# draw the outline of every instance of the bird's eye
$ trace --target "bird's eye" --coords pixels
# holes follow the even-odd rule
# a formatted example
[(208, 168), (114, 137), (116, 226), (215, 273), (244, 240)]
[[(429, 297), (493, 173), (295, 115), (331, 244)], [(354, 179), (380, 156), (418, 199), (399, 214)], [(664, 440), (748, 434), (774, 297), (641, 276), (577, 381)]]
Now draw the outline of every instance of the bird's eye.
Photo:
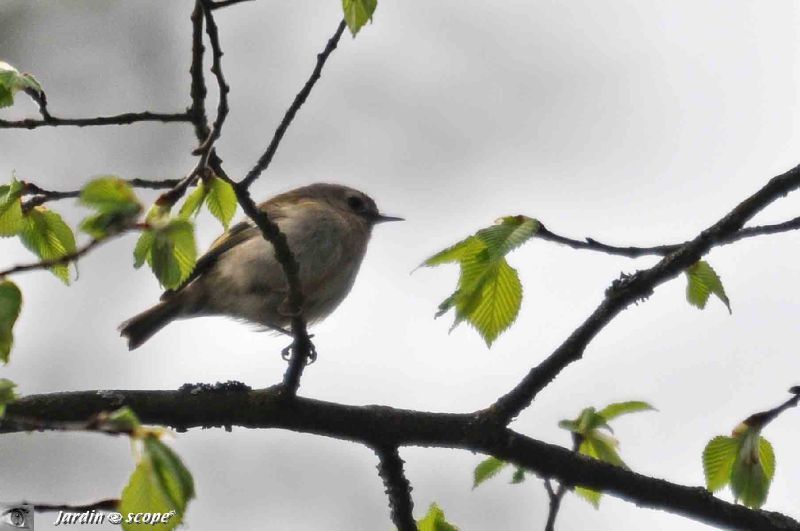
[(347, 199), (347, 204), (352, 210), (356, 212), (360, 212), (364, 210), (365, 204), (363, 199), (357, 196), (352, 196)]

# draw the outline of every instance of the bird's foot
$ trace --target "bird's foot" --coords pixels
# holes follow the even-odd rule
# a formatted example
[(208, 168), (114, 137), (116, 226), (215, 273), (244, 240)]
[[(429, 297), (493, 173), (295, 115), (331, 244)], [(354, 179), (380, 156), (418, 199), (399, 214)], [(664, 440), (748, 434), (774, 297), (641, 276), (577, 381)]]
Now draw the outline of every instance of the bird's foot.
[[(317, 359), (317, 352), (314, 344), (310, 340), (315, 336), (311, 333), (308, 337), (308, 352), (306, 360), (306, 365), (310, 365), (314, 363)], [(292, 343), (285, 347), (281, 352), (282, 358), (287, 361), (289, 361), (294, 350), (297, 346), (297, 338)]]

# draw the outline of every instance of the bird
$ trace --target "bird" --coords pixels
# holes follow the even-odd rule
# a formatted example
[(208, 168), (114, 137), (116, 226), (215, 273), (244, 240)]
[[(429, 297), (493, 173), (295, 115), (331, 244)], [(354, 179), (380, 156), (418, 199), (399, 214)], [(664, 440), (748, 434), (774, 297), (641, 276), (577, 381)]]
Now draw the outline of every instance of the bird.
[[(264, 239), (260, 230), (249, 220), (237, 224), (213, 242), (209, 250), (198, 259), (192, 272), (179, 288), (166, 291), (157, 304), (121, 324), (119, 328), (121, 335), (127, 339), (129, 351), (138, 348), (156, 333), (174, 320), (211, 315), (222, 315), (258, 325), (269, 330), (285, 333), (293, 315), (288, 308), (288, 287), (283, 269), (275, 256), (272, 244)], [(309, 324), (321, 321), (340, 304), (351, 290), (365, 254), (373, 227), (380, 223), (404, 220), (380, 213), (373, 199), (361, 191), (340, 184), (316, 183), (280, 194), (258, 205), (286, 236), (289, 247), (299, 265), (298, 274), (304, 297), (302, 314)]]

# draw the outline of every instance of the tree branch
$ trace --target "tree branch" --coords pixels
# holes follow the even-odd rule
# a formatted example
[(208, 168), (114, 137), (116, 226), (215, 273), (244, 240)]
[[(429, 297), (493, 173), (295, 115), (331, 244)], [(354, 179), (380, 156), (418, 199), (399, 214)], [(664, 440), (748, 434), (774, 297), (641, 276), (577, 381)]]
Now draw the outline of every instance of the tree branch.
[[(55, 191), (42, 188), (32, 182), (23, 181), (23, 195), (35, 195), (23, 204), (23, 210), (29, 210), (34, 207), (45, 203), (51, 201), (70, 198), (76, 198), (80, 196), (82, 190), (62, 191)], [(125, 180), (128, 184), (136, 188), (151, 189), (165, 189), (172, 188), (181, 182), (177, 179), (153, 180), (148, 180), (137, 178)]]
[[(602, 252), (608, 254), (635, 258), (648, 255), (665, 256), (680, 249), (683, 244), (673, 244), (648, 247), (620, 247), (603, 243), (588, 237), (584, 240), (578, 240), (556, 234), (542, 225), (535, 236), (543, 240), (563, 244), (575, 249), (581, 249)], [(787, 221), (776, 224), (742, 228), (734, 233), (717, 241), (714, 246), (727, 245), (745, 239), (763, 235), (775, 234), (800, 229), (800, 216)]]
[(83, 246), (79, 248), (74, 252), (57, 258), (19, 265), (0, 271), (0, 278), (13, 274), (23, 272), (46, 269), (51, 267), (70, 263), (77, 260), (90, 252), (96, 247), (132, 229), (133, 228), (127, 228), (115, 233), (100, 239), (93, 239)]
[(397, 447), (388, 446), (373, 448), (379, 459), (378, 472), (383, 481), (386, 493), (389, 499), (389, 505), (392, 521), (399, 531), (417, 531), (416, 523), (413, 517), (413, 502), (411, 496), (412, 487), (405, 476), (403, 467), (404, 463), (399, 455)]
[(295, 98), (275, 132), (271, 141), (266, 150), (255, 165), (240, 183), (244, 190), (248, 188), (270, 164), (275, 153), (287, 129), (298, 111), (306, 101), (315, 84), (320, 77), (323, 68), (329, 56), (336, 48), (346, 25), (342, 19), (333, 35), (328, 41), (326, 47), (317, 57), (317, 62), (310, 77)]
[(673, 278), (698, 260), (714, 246), (733, 237), (749, 219), (775, 200), (800, 187), (800, 165), (772, 179), (757, 192), (745, 200), (719, 221), (699, 234), (696, 238), (682, 245), (678, 249), (664, 257), (655, 266), (618, 279), (606, 291), (605, 298), (593, 313), (547, 358), (527, 374), (520, 383), (483, 412), (483, 421), (505, 425), (530, 404), (538, 393), (552, 381), (565, 367), (581, 358), (586, 347), (595, 336), (623, 310), (632, 303), (649, 297), (657, 286)]
[(202, 4), (202, 0), (196, 0), (194, 9), (191, 16), (192, 28), (192, 57), (190, 69), (191, 82), (190, 89), (191, 105), (187, 110), (193, 124), (198, 142), (202, 142), (211, 135), (206, 113), (205, 102), (207, 91), (203, 70), (203, 61), (205, 49), (203, 42), (203, 26), (204, 16)]
[(139, 122), (192, 122), (192, 117), (187, 113), (155, 113), (146, 111), (137, 113), (125, 113), (117, 115), (88, 118), (60, 118), (51, 116), (43, 119), (27, 119), (16, 121), (0, 120), (0, 129), (33, 129), (48, 126), (75, 126), (80, 127), (114, 125), (126, 125)]
[[(281, 387), (252, 391), (232, 389), (222, 386), (215, 390), (157, 391), (86, 391), (25, 396), (7, 406), (7, 414), (53, 421), (82, 421), (100, 412), (129, 406), (144, 423), (171, 426), (179, 430), (195, 427), (217, 427), (278, 428), (354, 441), (371, 447), (426, 446), (459, 449), (489, 454), (524, 468), (544, 478), (553, 478), (567, 485), (580, 485), (599, 490), (643, 506), (670, 511), (717, 526), (739, 529), (782, 530), (800, 530), (800, 523), (782, 514), (750, 509), (718, 499), (703, 488), (682, 486), (636, 473), (575, 454), (569, 450), (529, 438), (503, 427), (485, 429), (475, 424), (476, 415), (421, 412), (380, 406), (351, 406), (299, 397), (287, 402)], [(20, 431), (7, 420), (0, 420), (0, 433)]]

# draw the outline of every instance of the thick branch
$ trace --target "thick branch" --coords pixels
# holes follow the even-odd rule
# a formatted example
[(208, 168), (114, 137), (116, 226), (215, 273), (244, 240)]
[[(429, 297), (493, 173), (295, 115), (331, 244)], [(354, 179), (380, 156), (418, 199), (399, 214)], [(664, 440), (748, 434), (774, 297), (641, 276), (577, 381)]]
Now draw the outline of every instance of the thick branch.
[(673, 278), (698, 260), (714, 246), (735, 236), (747, 221), (773, 201), (800, 187), (800, 165), (783, 174), (773, 178), (760, 190), (745, 200), (719, 221), (699, 234), (696, 238), (682, 245), (675, 251), (666, 256), (653, 267), (615, 281), (607, 291), (604, 299), (598, 307), (549, 357), (530, 371), (516, 387), (499, 399), (483, 413), (485, 421), (507, 424), (534, 400), (536, 395), (554, 379), (565, 367), (581, 358), (587, 345), (600, 331), (631, 303), (649, 298), (655, 287)]
[(339, 24), (334, 34), (329, 40), (325, 48), (317, 57), (317, 62), (310, 77), (302, 88), (285, 114), (266, 150), (255, 165), (240, 183), (244, 189), (248, 188), (270, 164), (273, 157), (287, 129), (298, 111), (306, 101), (315, 84), (320, 77), (323, 68), (330, 54), (336, 49), (339, 40), (346, 26), (343, 19)]
[(378, 447), (374, 449), (379, 459), (378, 472), (383, 481), (386, 493), (389, 499), (389, 505), (392, 521), (399, 531), (417, 531), (416, 523), (413, 517), (413, 502), (411, 496), (412, 487), (406, 477), (403, 469), (404, 461), (400, 458), (397, 447)]
[[(230, 390), (223, 386), (217, 391), (89, 391), (26, 396), (7, 406), (8, 415), (56, 421), (82, 421), (100, 412), (130, 406), (144, 423), (167, 425), (183, 430), (193, 427), (218, 427), (279, 428), (355, 441), (372, 447), (423, 446), (463, 449), (490, 454), (531, 471), (544, 478), (553, 478), (567, 485), (584, 485), (644, 506), (677, 513), (718, 526), (739, 529), (780, 530), (800, 530), (800, 523), (779, 513), (752, 510), (717, 499), (703, 488), (682, 486), (636, 473), (575, 454), (569, 450), (525, 437), (505, 428), (477, 429), (474, 415), (435, 413), (395, 409), (381, 406), (350, 406), (298, 397), (288, 402), (280, 387), (253, 391)], [(0, 432), (20, 431), (6, 420), (1, 420)]]
[(16, 121), (0, 120), (0, 129), (32, 129), (49, 126), (75, 126), (80, 127), (114, 125), (125, 125), (140, 122), (191, 122), (193, 118), (187, 113), (154, 113), (145, 111), (138, 113), (126, 113), (117, 115), (88, 118), (59, 118), (51, 116), (47, 119), (27, 119)]

